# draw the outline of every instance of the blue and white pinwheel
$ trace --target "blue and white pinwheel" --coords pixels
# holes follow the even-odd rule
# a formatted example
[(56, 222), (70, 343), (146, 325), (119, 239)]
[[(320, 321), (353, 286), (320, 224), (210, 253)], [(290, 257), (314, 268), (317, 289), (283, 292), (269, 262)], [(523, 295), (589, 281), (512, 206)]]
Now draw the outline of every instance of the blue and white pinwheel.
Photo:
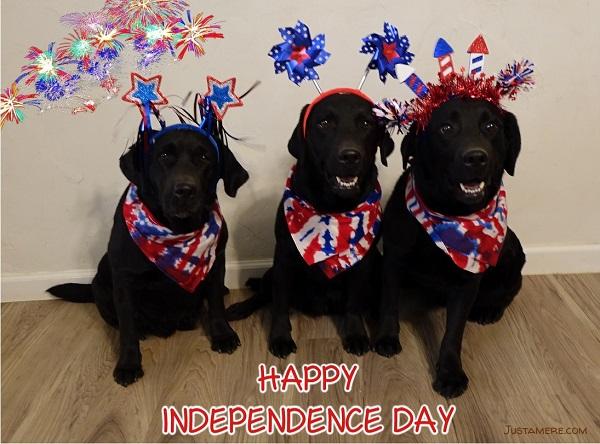
[(274, 59), (274, 66), (276, 75), (287, 70), (289, 79), (296, 84), (301, 83), (306, 77), (310, 80), (318, 80), (319, 76), (314, 68), (319, 65), (323, 65), (329, 59), (330, 55), (325, 49), (325, 38), (324, 34), (319, 34), (312, 40), (309, 28), (299, 20), (294, 28), (288, 27), (279, 29), (284, 42), (273, 46), (268, 55)]
[[(408, 51), (409, 45), (409, 41), (406, 35), (400, 36), (396, 27), (385, 21), (383, 28), (385, 36), (373, 33), (362, 39), (363, 43), (360, 52), (366, 54), (374, 54), (368, 66), (369, 69), (377, 69), (379, 73), (379, 77), (384, 84), (389, 73), (393, 78), (398, 79), (396, 64), (409, 65), (412, 61), (415, 55)], [(405, 70), (407, 75), (400, 74), (403, 78), (399, 80), (403, 81), (412, 73), (412, 69)]]

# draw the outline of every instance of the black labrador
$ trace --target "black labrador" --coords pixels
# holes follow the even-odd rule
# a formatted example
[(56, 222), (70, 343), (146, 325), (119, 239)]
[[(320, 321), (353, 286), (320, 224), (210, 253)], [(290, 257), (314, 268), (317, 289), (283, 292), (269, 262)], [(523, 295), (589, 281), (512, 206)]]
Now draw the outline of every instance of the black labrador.
[[(372, 113), (372, 103), (365, 98), (351, 93), (337, 93), (324, 98), (315, 105), (307, 116), (307, 106), (302, 110), (299, 121), (288, 143), (288, 150), (297, 160), (291, 189), (294, 194), (310, 204), (321, 214), (339, 213), (352, 210), (373, 191), (377, 181), (376, 152), (379, 146), (382, 163), (386, 166), (386, 159), (395, 147), (385, 128), (378, 126)], [(228, 320), (241, 319), (265, 303), (271, 301), (271, 325), (269, 337), (269, 349), (275, 356), (283, 358), (296, 351), (296, 345), (291, 335), (290, 307), (315, 316), (324, 314), (341, 315), (341, 334), (345, 351), (361, 356), (370, 349), (370, 342), (362, 320), (367, 304), (378, 299), (378, 291), (381, 256), (376, 247), (377, 238), (362, 260), (329, 280), (317, 264), (307, 265), (293, 241), (284, 216), (284, 198), (277, 209), (275, 228), (276, 242), (273, 267), (267, 271), (258, 286), (254, 283), (255, 296), (228, 308)]]
[[(148, 334), (166, 337), (178, 330), (194, 329), (200, 317), (204, 299), (208, 299), (208, 329), (213, 350), (231, 354), (240, 344), (238, 336), (225, 319), (224, 295), (227, 291), (224, 284), (225, 268), (225, 250), (228, 234), (224, 220), (216, 249), (216, 257), (211, 269), (191, 294), (183, 289), (149, 260), (133, 240), (124, 220), (123, 209), (126, 191), (121, 198), (116, 210), (107, 253), (102, 257), (91, 285), (66, 284), (53, 287), (48, 290), (53, 295), (76, 302), (95, 302), (100, 313), (106, 322), (120, 330), (120, 347), (119, 358), (113, 374), (116, 382), (126, 387), (143, 376), (139, 340)], [(161, 225), (170, 229), (174, 234), (191, 233), (203, 227), (216, 197), (215, 187), (218, 180), (223, 179), (225, 192), (233, 198), (239, 187), (247, 181), (248, 174), (228, 148), (219, 142), (220, 162), (214, 148), (206, 136), (196, 131), (184, 129), (165, 133), (152, 144), (148, 153), (142, 157), (140, 150), (145, 150), (141, 137), (120, 160), (121, 170), (128, 180), (137, 186), (139, 197)]]
[(466, 390), (469, 381), (461, 365), (461, 345), (467, 319), (484, 325), (498, 321), (521, 287), (521, 272), (526, 257), (517, 236), (508, 228), (497, 264), (480, 273), (473, 273), (458, 267), (434, 242), (417, 220), (407, 208), (405, 194), (407, 182), (412, 174), (416, 190), (428, 208), (445, 216), (470, 215), (484, 208), (499, 191), (504, 171), (513, 176), (521, 145), (519, 128), (515, 115), (501, 110), (486, 101), (467, 98), (454, 98), (435, 109), (425, 129), (419, 132), (414, 124), (403, 140), (401, 150), (405, 169), (410, 166), (399, 179), (384, 211), (383, 228), (384, 270), (380, 326), (375, 343), (375, 350), (381, 355), (390, 356), (400, 352), (398, 317), (398, 298), (407, 306), (415, 306), (410, 295), (429, 300), (446, 307), (446, 329), (440, 348), (433, 388), (447, 398), (458, 396)]

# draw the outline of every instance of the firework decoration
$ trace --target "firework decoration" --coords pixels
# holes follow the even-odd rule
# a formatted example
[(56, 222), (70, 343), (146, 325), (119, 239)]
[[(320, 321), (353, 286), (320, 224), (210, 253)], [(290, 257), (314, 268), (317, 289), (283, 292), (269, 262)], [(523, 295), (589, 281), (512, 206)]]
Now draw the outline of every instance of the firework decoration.
[(486, 43), (481, 33), (471, 44), (466, 52), (470, 55), (469, 68), (469, 72), (470, 76), (475, 77), (479, 75), (483, 72), (484, 60), (484, 56), (489, 53)]
[(268, 54), (274, 61), (275, 74), (287, 72), (289, 78), (294, 84), (299, 85), (303, 80), (308, 79), (312, 81), (320, 94), (322, 91), (317, 81), (319, 77), (315, 67), (326, 63), (331, 55), (325, 49), (325, 34), (319, 34), (313, 39), (307, 26), (299, 20), (295, 27), (278, 28), (284, 41), (273, 46)]
[(35, 93), (27, 94), (19, 94), (19, 90), (17, 84), (13, 83), (10, 87), (3, 90), (0, 96), (0, 127), (2, 127), (6, 121), (11, 121), (17, 124), (24, 120), (24, 114), (22, 109), (26, 106), (33, 106), (39, 108), (40, 102)]
[(19, 96), (23, 101), (9, 99), (13, 87), (3, 90), (3, 121), (22, 122), (22, 106), (32, 105), (40, 109), (63, 109), (75, 114), (94, 112), (99, 105), (119, 93), (121, 83), (128, 83), (121, 73), (129, 73), (128, 65), (136, 64), (141, 73), (165, 60), (174, 62), (183, 59), (189, 52), (197, 57), (204, 56), (206, 41), (223, 38), (220, 22), (215, 22), (213, 15), (198, 14), (194, 15), (187, 9), (188, 3), (183, 0), (105, 0), (103, 8), (98, 11), (69, 13), (62, 16), (59, 21), (70, 28), (63, 40), (49, 45), (46, 51), (32, 45), (26, 54), (27, 64), (23, 66), (14, 83), (23, 91)]
[(453, 50), (444, 39), (438, 39), (434, 52), (434, 57), (438, 59), (440, 69), (438, 74), (439, 84), (427, 83), (427, 93), (420, 95), (403, 105), (396, 102), (387, 100), (377, 104), (374, 110), (375, 115), (388, 127), (397, 127), (399, 131), (404, 131), (414, 122), (420, 131), (426, 127), (433, 111), (446, 102), (454, 98), (467, 98), (484, 100), (501, 109), (503, 99), (515, 100), (518, 93), (531, 89), (534, 84), (533, 74), (535, 65), (527, 59), (511, 63), (496, 76), (483, 73), (483, 54), (488, 55), (488, 49), (482, 35), (476, 38), (467, 51), (470, 56), (470, 68), (467, 73), (463, 67), (460, 72), (455, 72), (452, 60), (448, 59)]
[(191, 12), (189, 10), (185, 12), (187, 20), (181, 19), (181, 26), (177, 27), (176, 32), (180, 35), (175, 47), (180, 51), (177, 57), (180, 61), (185, 56), (188, 51), (199, 57), (205, 54), (203, 43), (208, 39), (219, 39), (224, 37), (220, 31), (221, 25), (218, 23), (211, 23), (214, 17), (213, 15), (204, 16), (201, 12), (192, 18)]

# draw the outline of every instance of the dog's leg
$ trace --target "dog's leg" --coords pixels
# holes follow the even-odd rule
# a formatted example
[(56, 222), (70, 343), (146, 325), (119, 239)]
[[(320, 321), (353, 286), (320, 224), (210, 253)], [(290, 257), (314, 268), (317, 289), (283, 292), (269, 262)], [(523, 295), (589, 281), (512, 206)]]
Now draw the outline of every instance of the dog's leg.
[(141, 362), (141, 354), (139, 346), (139, 335), (135, 323), (135, 309), (131, 292), (119, 279), (113, 279), (113, 286), (115, 306), (118, 319), (120, 345), (118, 361), (113, 373), (114, 378), (116, 382), (124, 386), (128, 386), (143, 376), (143, 372)]
[(402, 268), (395, 254), (391, 252), (383, 257), (383, 271), (381, 297), (378, 316), (377, 327), (377, 331), (374, 343), (374, 348), (377, 353), (387, 358), (399, 353), (402, 349), (399, 338), (399, 321), (398, 306), (400, 287), (400, 275)]
[(371, 296), (372, 286), (366, 268), (365, 258), (364, 260), (355, 265), (351, 275), (346, 281), (346, 291), (347, 301), (344, 314), (342, 320), (342, 340), (344, 349), (349, 353), (357, 355), (364, 355), (370, 348), (369, 338), (363, 322), (363, 318), (362, 314), (363, 308), (361, 301)]
[(273, 270), (273, 284), (271, 311), (271, 325), (269, 337), (269, 349), (272, 354), (283, 359), (291, 353), (296, 352), (296, 345), (291, 335), (291, 325), (289, 313), (289, 301), (294, 289), (293, 278), (286, 272), (284, 264), (281, 260), (275, 260)]
[(206, 282), (205, 289), (207, 293), (208, 305), (208, 312), (209, 332), (211, 339), (211, 346), (212, 350), (222, 353), (233, 353), (240, 344), (240, 340), (237, 334), (231, 327), (225, 318), (224, 294), (225, 264), (225, 256), (223, 252), (217, 259), (213, 265), (214, 275)]
[(468, 316), (478, 293), (481, 277), (474, 278), (465, 286), (450, 292), (447, 297), (446, 324), (446, 330), (441, 345), (436, 370), (436, 377), (432, 388), (446, 398), (451, 398), (459, 396), (465, 391), (468, 385), (468, 378), (462, 369), (461, 354), (463, 335)]

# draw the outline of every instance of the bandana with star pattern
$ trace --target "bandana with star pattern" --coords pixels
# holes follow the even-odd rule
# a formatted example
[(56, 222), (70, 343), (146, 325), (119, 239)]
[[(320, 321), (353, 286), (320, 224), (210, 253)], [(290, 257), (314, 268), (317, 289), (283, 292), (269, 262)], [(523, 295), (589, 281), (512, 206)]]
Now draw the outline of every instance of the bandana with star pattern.
[(291, 188), (294, 169), (293, 167), (286, 182), (283, 207), (288, 229), (299, 252), (308, 265), (318, 264), (325, 275), (330, 278), (350, 268), (362, 259), (372, 246), (379, 231), (381, 219), (381, 189), (378, 182), (373, 191), (367, 196), (366, 200), (350, 211), (326, 214), (317, 212), (311, 205), (294, 194)]
[(223, 223), (219, 205), (216, 200), (209, 214), (208, 220), (202, 228), (196, 231), (184, 234), (175, 234), (168, 228), (160, 224), (140, 199), (135, 184), (130, 184), (123, 206), (123, 214), (126, 225), (133, 240), (148, 259), (186, 291), (192, 293), (208, 274), (216, 258), (216, 250)]

